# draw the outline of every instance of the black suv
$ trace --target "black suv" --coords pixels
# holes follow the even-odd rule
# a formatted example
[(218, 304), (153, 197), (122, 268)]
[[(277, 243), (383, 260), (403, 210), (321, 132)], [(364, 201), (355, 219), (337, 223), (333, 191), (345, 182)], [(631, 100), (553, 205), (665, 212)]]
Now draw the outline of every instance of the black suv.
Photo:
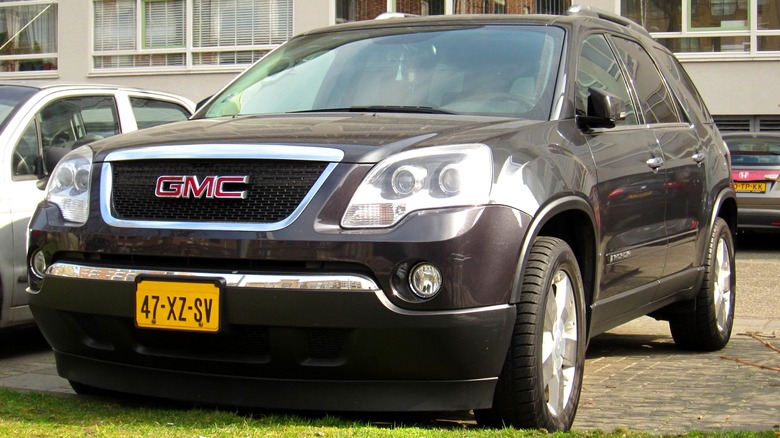
[(633, 22), (578, 7), (563, 16), (459, 16), (390, 19), (334, 26), (295, 37), (227, 85), (188, 121), (105, 140), (70, 152), (49, 178), (46, 196), (29, 224), (30, 308), (55, 352), (58, 370), (79, 393), (111, 391), (202, 402), (272, 408), (341, 411), (427, 411), (472, 410), (479, 424), (568, 430), (573, 423), (583, 379), (585, 349), (590, 337), (645, 314), (669, 320), (675, 342), (684, 349), (717, 350), (727, 344), (733, 323), (735, 289), (733, 232), (737, 215), (728, 152), (700, 96), (675, 58)]

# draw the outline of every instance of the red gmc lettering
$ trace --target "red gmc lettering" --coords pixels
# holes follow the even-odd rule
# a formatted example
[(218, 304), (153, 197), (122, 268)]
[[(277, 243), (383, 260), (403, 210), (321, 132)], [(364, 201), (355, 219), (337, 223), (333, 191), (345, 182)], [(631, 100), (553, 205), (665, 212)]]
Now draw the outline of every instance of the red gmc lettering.
[(226, 176), (224, 177), (219, 177), (216, 184), (215, 189), (214, 197), (219, 198), (239, 198), (243, 199), (246, 198), (246, 191), (228, 191), (224, 190), (223, 185), (227, 183), (244, 183), (244, 184), (248, 182), (248, 176)]
[(197, 176), (189, 175), (176, 176), (170, 175), (159, 176), (156, 183), (155, 194), (158, 197), (173, 198), (204, 198), (210, 199), (219, 198), (246, 199), (246, 190), (230, 191), (225, 188), (225, 184), (236, 183), (242, 183), (246, 184), (248, 181), (248, 176), (207, 176), (201, 182)]

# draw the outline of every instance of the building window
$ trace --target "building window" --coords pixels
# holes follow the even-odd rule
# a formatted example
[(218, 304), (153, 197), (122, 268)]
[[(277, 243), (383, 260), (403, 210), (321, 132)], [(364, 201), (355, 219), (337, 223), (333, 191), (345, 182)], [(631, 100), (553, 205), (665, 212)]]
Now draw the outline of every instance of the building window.
[(251, 63), (258, 59), (275, 47), (283, 43), (292, 36), (292, 0), (193, 0), (193, 65), (209, 65), (244, 64)]
[(283, 43), (292, 36), (292, 0), (94, 0), (94, 70), (149, 68), (173, 68), (246, 65), (252, 63), (277, 46)]
[[(10, 4), (0, 3), (0, 66), (3, 76), (17, 76), (22, 77), (35, 76), (35, 72), (57, 70), (57, 4), (50, 1), (29, 1), (17, 1)], [(26, 72), (21, 74), (7, 72)]]
[[(336, 10), (336, 22), (340, 23), (367, 20), (372, 20), (382, 13), (387, 12), (393, 8), (388, 8), (388, 3), (384, 0), (335, 0)], [(395, 10), (390, 12), (401, 12), (409, 14), (425, 16), (432, 15), (441, 15), (445, 14), (445, 4), (447, 0), (396, 0), (395, 5)]]
[(572, 4), (572, 0), (390, 0), (335, 0), (336, 22), (340, 23), (352, 21), (369, 20), (373, 19), (383, 12), (399, 12), (416, 15), (475, 14), (530, 14), (534, 13), (547, 14), (563, 14)]
[(142, 40), (144, 49), (171, 48), (185, 48), (185, 5), (183, 0), (147, 0), (142, 2), (144, 15), (142, 29), (143, 33)]
[(641, 24), (657, 39), (671, 50), (688, 58), (694, 59), (698, 57), (769, 56), (777, 57), (780, 53), (780, 3), (776, 0), (621, 0), (621, 14)]
[(518, 1), (516, 0), (455, 0), (454, 5), (454, 12), (457, 14), (495, 14), (518, 13), (530, 13), (530, 3), (533, 3), (533, 0)]
[(571, 0), (454, 0), (454, 12), (457, 14), (531, 14), (535, 13), (548, 14), (563, 14), (571, 5)]

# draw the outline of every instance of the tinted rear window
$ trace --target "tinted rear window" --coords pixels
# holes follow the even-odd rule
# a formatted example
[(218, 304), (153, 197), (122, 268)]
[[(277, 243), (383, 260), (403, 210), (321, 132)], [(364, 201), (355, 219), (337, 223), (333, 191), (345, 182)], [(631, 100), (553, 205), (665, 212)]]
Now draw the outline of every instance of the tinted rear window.
[(732, 164), (743, 165), (780, 165), (780, 137), (774, 138), (762, 138), (747, 137), (743, 138), (727, 138), (726, 141), (731, 152)]

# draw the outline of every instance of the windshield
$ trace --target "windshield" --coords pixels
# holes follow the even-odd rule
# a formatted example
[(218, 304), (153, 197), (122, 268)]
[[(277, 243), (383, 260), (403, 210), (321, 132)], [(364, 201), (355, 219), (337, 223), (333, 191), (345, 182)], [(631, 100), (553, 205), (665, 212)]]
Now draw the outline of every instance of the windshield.
[(748, 137), (730, 138), (726, 139), (731, 155), (732, 164), (739, 165), (780, 165), (780, 136), (764, 138)]
[(8, 120), (13, 113), (37, 91), (37, 89), (26, 87), (2, 85), (0, 88), (0, 128), (4, 128)]
[(345, 31), (298, 37), (270, 54), (240, 77), (218, 96), (198, 115), (208, 117), (315, 111), (410, 111), (503, 116), (543, 119), (549, 118), (564, 33), (561, 28), (524, 25), (494, 25), (496, 26), (403, 28)]

